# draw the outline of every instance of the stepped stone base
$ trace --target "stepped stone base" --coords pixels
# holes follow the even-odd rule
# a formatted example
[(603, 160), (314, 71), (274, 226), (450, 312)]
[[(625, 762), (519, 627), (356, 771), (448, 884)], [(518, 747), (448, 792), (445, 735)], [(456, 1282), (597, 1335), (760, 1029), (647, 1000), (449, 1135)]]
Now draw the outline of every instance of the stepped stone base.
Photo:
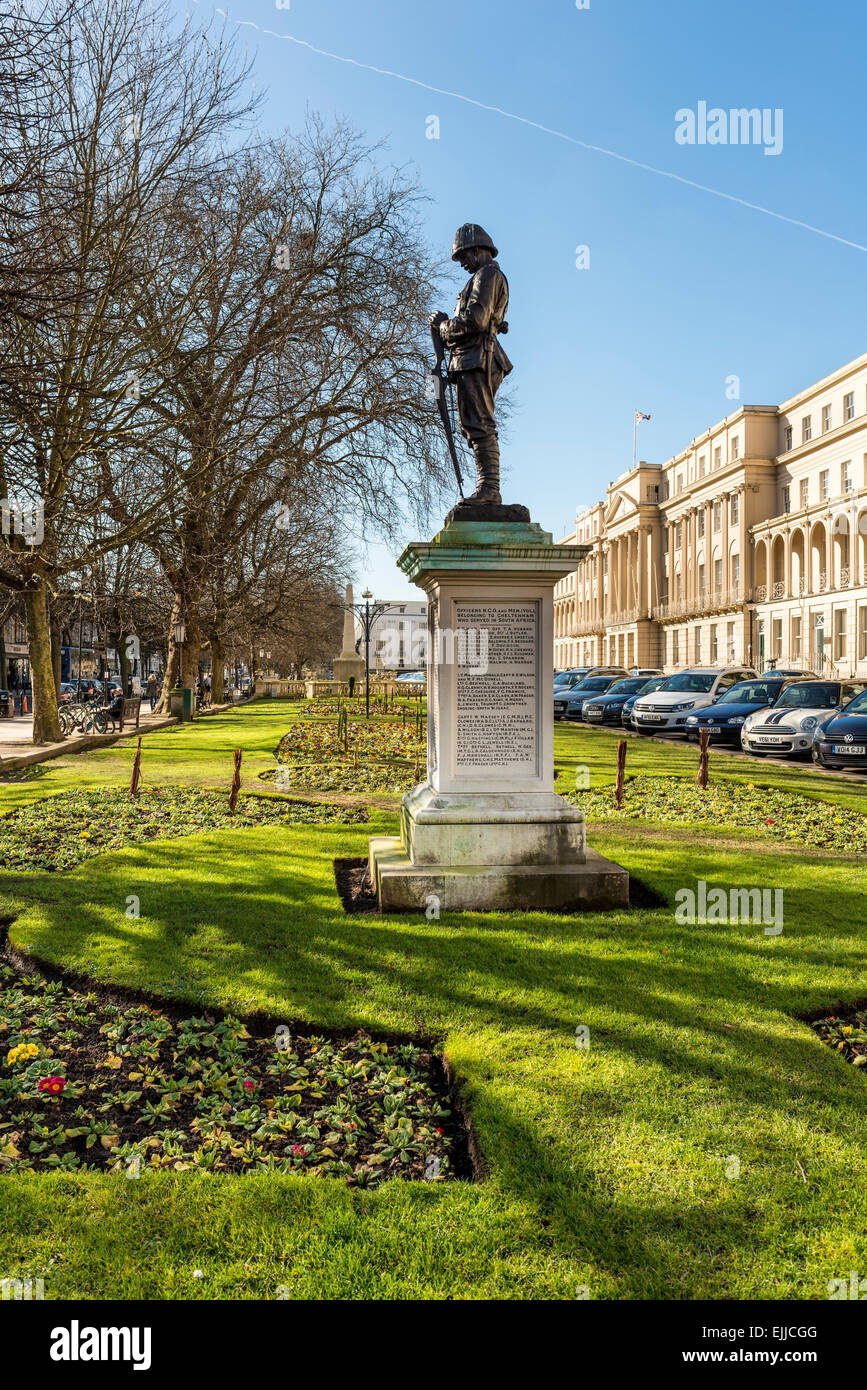
[(365, 665), (364, 660), (356, 655), (336, 657), (333, 662), (333, 679), (338, 682), (346, 682), (354, 676), (357, 682), (363, 682), (365, 674)]
[(575, 865), (583, 862), (585, 848), (584, 813), (553, 793), (494, 794), (462, 794), (437, 792), (429, 783), (423, 783), (404, 796), (401, 809), (401, 840), (414, 864), (507, 866)]
[(586, 847), (583, 862), (574, 864), (514, 865), (457, 865), (449, 867), (412, 863), (398, 837), (372, 837), (369, 842), (369, 871), (382, 911), (425, 911), (435, 897), (439, 911), (591, 911), (629, 907), (629, 875), (625, 869)]

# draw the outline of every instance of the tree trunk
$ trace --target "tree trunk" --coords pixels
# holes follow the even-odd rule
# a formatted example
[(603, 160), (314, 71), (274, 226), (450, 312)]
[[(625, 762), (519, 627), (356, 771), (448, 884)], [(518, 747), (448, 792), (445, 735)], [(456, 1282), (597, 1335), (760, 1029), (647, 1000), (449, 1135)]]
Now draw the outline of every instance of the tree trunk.
[(43, 579), (35, 578), (32, 586), (24, 591), (27, 632), (34, 706), (33, 744), (59, 741), (61, 737), (59, 722), (47, 607), (47, 589)]
[(182, 681), (184, 686), (188, 688), (194, 688), (196, 677), (199, 673), (199, 665), (201, 653), (201, 629), (198, 616), (198, 603), (193, 611), (192, 605), (187, 606), (188, 615), (186, 622), (186, 634), (182, 649)]
[(61, 679), (62, 643), (62, 636), (60, 624), (55, 613), (52, 610), (49, 622), (51, 654), (55, 691), (55, 700), (59, 700)]
[(222, 705), (223, 701), (225, 662), (225, 654), (222, 638), (214, 635), (211, 640), (211, 698), (213, 703)]
[(130, 666), (130, 661), (127, 651), (124, 632), (120, 632), (118, 636), (117, 648), (120, 671), (120, 683), (125, 697), (129, 688)]
[(167, 715), (170, 704), (170, 692), (177, 685), (180, 650), (174, 639), (174, 625), (184, 616), (186, 631), (185, 640), (182, 646), (182, 661), (181, 684), (187, 688), (193, 688), (198, 667), (201, 648), (201, 630), (198, 617), (200, 594), (188, 591), (181, 595), (176, 594), (169, 623), (167, 663), (161, 696), (155, 712)]

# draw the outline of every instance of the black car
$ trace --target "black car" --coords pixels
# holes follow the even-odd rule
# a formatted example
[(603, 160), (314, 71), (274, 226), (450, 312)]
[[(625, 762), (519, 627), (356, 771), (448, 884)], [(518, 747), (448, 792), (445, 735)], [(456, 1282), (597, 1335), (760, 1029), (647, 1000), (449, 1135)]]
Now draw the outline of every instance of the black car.
[(620, 726), (622, 712), (628, 698), (640, 694), (653, 685), (652, 681), (644, 676), (636, 676), (616, 681), (604, 694), (587, 699), (584, 703), (581, 716), (585, 722), (598, 725), (606, 724)]
[(711, 742), (740, 743), (742, 726), (750, 714), (774, 704), (784, 689), (793, 682), (791, 677), (768, 676), (738, 682), (727, 690), (716, 703), (689, 717), (686, 722), (687, 738), (697, 742), (701, 729), (708, 729)]
[(587, 676), (578, 684), (568, 691), (555, 692), (554, 707), (554, 719), (561, 718), (580, 721), (584, 703), (588, 698), (605, 693), (622, 678), (620, 675), (608, 674)]
[(633, 728), (632, 719), (632, 712), (636, 699), (641, 695), (648, 694), (665, 688), (668, 680), (668, 676), (660, 675), (645, 681), (641, 690), (627, 697), (624, 702), (621, 712), (621, 725), (626, 728)]
[(813, 736), (812, 757), (814, 762), (824, 767), (840, 769), (845, 768), (867, 769), (867, 691), (864, 691), (849, 702), (845, 707), (818, 726)]

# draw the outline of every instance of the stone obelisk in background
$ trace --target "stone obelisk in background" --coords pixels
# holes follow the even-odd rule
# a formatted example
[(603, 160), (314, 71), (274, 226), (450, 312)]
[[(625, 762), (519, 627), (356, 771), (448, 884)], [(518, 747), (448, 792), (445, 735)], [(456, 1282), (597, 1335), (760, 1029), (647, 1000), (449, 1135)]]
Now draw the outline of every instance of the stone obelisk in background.
[(345, 606), (342, 649), (340, 655), (333, 660), (333, 680), (346, 682), (351, 677), (355, 677), (357, 682), (363, 680), (365, 672), (364, 659), (355, 652), (355, 628), (353, 602), (353, 589), (351, 584), (347, 584), (345, 592)]

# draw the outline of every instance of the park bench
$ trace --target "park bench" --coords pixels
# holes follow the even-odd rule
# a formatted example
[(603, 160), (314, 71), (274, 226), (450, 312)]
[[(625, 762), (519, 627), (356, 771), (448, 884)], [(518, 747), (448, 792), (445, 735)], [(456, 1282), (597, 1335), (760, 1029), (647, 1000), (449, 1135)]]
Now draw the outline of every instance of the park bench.
[(111, 722), (113, 732), (116, 728), (122, 733), (125, 722), (132, 722), (134, 716), (135, 728), (139, 728), (140, 709), (142, 701), (142, 696), (124, 697), (122, 710), (119, 715), (106, 714)]

